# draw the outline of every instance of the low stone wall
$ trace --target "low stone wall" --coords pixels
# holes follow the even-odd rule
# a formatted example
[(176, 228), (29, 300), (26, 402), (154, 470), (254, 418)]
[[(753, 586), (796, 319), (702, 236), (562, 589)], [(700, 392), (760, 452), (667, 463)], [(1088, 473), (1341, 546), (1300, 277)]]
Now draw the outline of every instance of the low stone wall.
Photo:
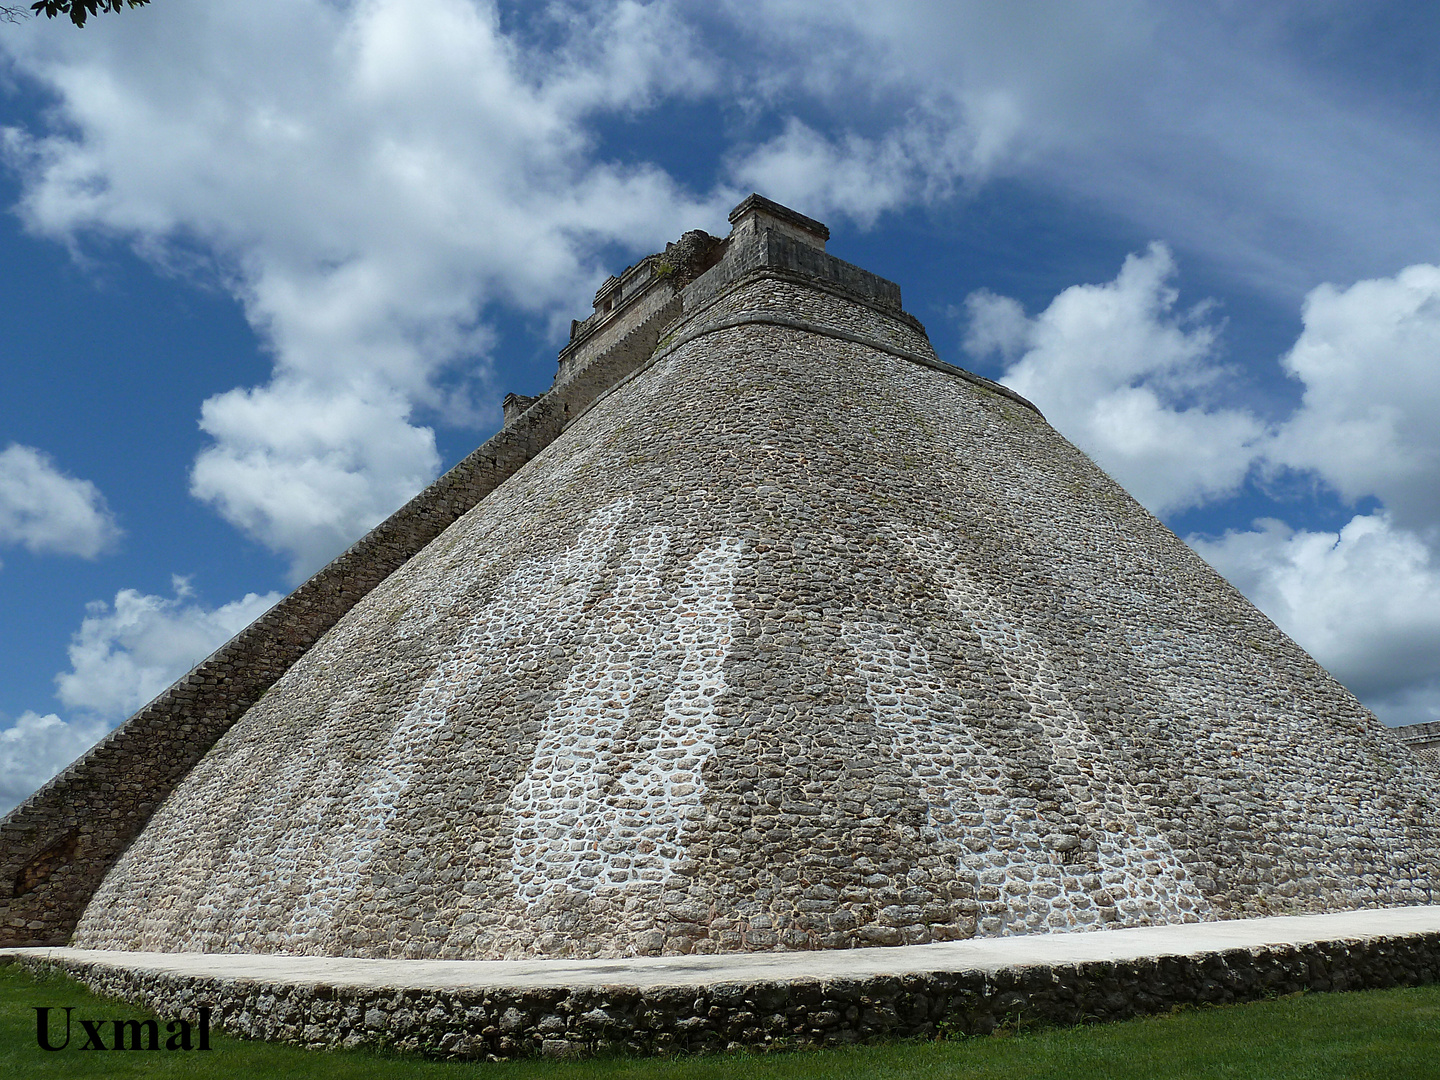
[(1404, 726), (1393, 730), (1395, 737), (1419, 758), (1432, 766), (1440, 764), (1440, 720)]
[(314, 1049), (366, 1046), (451, 1058), (577, 1057), (612, 1053), (646, 1055), (743, 1049), (774, 1050), (837, 1045), (871, 1040), (989, 1034), (998, 1028), (1116, 1021), (1186, 1006), (1231, 1004), (1303, 991), (1341, 991), (1427, 984), (1440, 980), (1440, 932), (1412, 935), (1272, 946), (1122, 961), (864, 977), (649, 987), (629, 986), (437, 990), (337, 987), (139, 972), (81, 960), (58, 963), (30, 957), (14, 958), (31, 969), (62, 967), (98, 993), (140, 1001), (160, 1016), (192, 1015), (199, 1005), (210, 1005), (218, 1027), (241, 1037), (286, 1042)]

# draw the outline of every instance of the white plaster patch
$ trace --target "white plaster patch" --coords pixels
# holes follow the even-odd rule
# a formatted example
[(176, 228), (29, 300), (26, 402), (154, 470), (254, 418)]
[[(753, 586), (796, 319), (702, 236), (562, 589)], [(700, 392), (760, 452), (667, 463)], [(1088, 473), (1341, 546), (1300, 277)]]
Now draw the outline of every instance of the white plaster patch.
[[(742, 546), (728, 538), (703, 550), (688, 566), (684, 583), (671, 593), (662, 589), (659, 574), (668, 543), (668, 530), (657, 529), (636, 546), (610, 598), (596, 607), (585, 635), (591, 646), (572, 671), (565, 691), (544, 724), (529, 770), (512, 791), (508, 809), (514, 823), (512, 874), (518, 897), (533, 905), (568, 891), (605, 892), (664, 883), (681, 851), (681, 833), (688, 818), (700, 811), (703, 795), (702, 767), (714, 752), (716, 703), (725, 690), (723, 667), (732, 642), (734, 580)], [(617, 738), (631, 721), (631, 705), (644, 692), (655, 690), (663, 672), (678, 659), (678, 669), (656, 725), (631, 733), (636, 746), (629, 756), (617, 752)]]
[(1215, 917), (1211, 908), (1148, 813), (1133, 786), (1110, 759), (1105, 747), (1092, 735), (1064, 693), (1044, 645), (1009, 612), (1001, 600), (969, 578), (954, 559), (946, 558), (944, 541), (933, 535), (904, 539), (908, 548), (922, 559), (945, 594), (950, 609), (970, 622), (988, 653), (1000, 661), (1013, 686), (1030, 704), (1029, 716), (1040, 725), (1050, 743), (1056, 762), (1055, 772), (1099, 841), (1097, 856), (1104, 885), (1125, 924), (1165, 923)]
[(739, 540), (728, 539), (701, 552), (678, 596), (680, 608), (673, 642), (684, 652), (675, 683), (666, 700), (659, 725), (641, 740), (647, 755), (634, 763), (620, 778), (614, 837), (618, 844), (605, 845), (617, 855), (606, 861), (605, 883), (622, 884), (633, 879), (663, 881), (680, 853), (680, 834), (685, 820), (699, 814), (704, 787), (701, 769), (714, 752), (716, 731), (715, 705), (726, 688), (723, 667), (733, 641), (733, 585), (741, 549)]
[[(894, 753), (927, 802), (927, 822), (937, 846), (953, 854), (970, 876), (978, 901), (977, 925), (981, 933), (996, 934), (1047, 928), (1054, 909), (1050, 899), (1063, 891), (1065, 870), (1054, 861), (1042, 834), (1042, 823), (1034, 809), (1016, 806), (1008, 784), (1006, 763), (978, 739), (959, 715), (957, 694), (934, 668), (928, 652), (907, 627), (845, 620), (841, 635), (853, 652), (877, 724), (891, 734)], [(1070, 928), (1099, 921), (1094, 904), (1071, 905)]]
[[(630, 500), (622, 498), (598, 512), (570, 548), (556, 556), (524, 564), (506, 577), (461, 635), (449, 656), (435, 668), (411, 706), (399, 718), (386, 742), (357, 777), (331, 764), (325, 777), (313, 774), (314, 762), (328, 759), (323, 751), (292, 756), (292, 767), (274, 778), (276, 793), (256, 818), (289, 826), (280, 836), (256, 829), (236, 844), (229, 861), (236, 868), (260, 867), (267, 889), (235, 888), (225, 908), (238, 926), (254, 920), (275, 925), (280, 937), (293, 943), (322, 941), (337, 911), (352, 898), (398, 810), (403, 795), (467, 687), (484, 676), (484, 664), (500, 653), (542, 649), (573, 624), (584, 597), (601, 573)], [(259, 920), (259, 906), (277, 894), (295, 897), (292, 910)], [(334, 702), (316, 737), (322, 738), (331, 725), (345, 723), (351, 701)], [(308, 791), (291, 810), (297, 791)]]

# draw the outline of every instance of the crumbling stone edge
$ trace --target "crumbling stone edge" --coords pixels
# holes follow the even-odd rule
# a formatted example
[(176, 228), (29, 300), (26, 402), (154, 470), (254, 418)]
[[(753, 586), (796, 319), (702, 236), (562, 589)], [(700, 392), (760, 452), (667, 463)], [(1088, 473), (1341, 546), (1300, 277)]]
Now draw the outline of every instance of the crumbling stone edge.
[(1129, 960), (860, 977), (661, 986), (427, 989), (342, 987), (311, 983), (284, 984), (139, 971), (82, 959), (58, 960), (0, 952), (0, 962), (13, 961), (35, 971), (61, 967), (96, 992), (140, 1002), (161, 1016), (187, 1015), (201, 1004), (211, 1005), (220, 1027), (239, 1037), (285, 1042), (313, 1049), (366, 1046), (447, 1058), (481, 1059), (797, 1049), (892, 1039), (982, 1035), (999, 1029), (1114, 1021), (1190, 1006), (1232, 1004), (1306, 991), (1343, 991), (1429, 984), (1440, 980), (1440, 931), (1419, 934), (1249, 948)]

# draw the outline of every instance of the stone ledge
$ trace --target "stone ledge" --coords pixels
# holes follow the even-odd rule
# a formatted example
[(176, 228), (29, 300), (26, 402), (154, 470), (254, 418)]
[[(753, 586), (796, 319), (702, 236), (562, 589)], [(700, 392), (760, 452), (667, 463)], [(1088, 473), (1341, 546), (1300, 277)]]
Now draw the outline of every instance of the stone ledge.
[(734, 225), (747, 215), (753, 212), (761, 213), (789, 224), (817, 238), (822, 244), (830, 239), (830, 230), (822, 223), (785, 206), (756, 193), (751, 193), (731, 210), (728, 216), (729, 222)]
[(243, 1037), (278, 1040), (312, 1048), (383, 1046), (440, 1057), (476, 1058), (799, 1048), (880, 1039), (987, 1033), (1002, 1025), (1071, 1024), (1117, 1020), (1189, 1005), (1234, 1003), (1301, 991), (1357, 990), (1440, 981), (1440, 907), (1418, 907), (960, 942), (899, 948), (586, 961), (401, 961), (295, 956), (97, 952), (69, 949), (0, 950), (0, 961), (64, 969), (98, 992), (139, 1000), (162, 1015), (178, 1015), (208, 1003), (222, 1028)]
[(736, 315), (698, 326), (679, 335), (654, 353), (649, 363), (657, 363), (679, 348), (703, 336), (729, 329), (750, 325), (772, 326), (798, 330), (861, 345), (954, 376), (1021, 404), (1043, 419), (1043, 413), (1030, 401), (1004, 385), (930, 356), (890, 344), (870, 335), (857, 333), (807, 320), (789, 318), (762, 313)]

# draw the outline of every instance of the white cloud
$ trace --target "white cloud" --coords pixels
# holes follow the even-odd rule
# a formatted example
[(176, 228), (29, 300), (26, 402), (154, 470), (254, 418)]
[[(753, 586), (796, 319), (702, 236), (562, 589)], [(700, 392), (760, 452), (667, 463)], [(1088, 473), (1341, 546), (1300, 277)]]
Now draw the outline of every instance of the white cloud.
[(1044, 311), (1030, 319), (1016, 301), (986, 292), (973, 293), (965, 302), (969, 319), (966, 347), (975, 356), (998, 352), (1009, 360), (1002, 381), (1037, 404), (1054, 426), (1087, 452), (1153, 512), (1162, 513), (1197, 505), (1236, 491), (1259, 453), (1265, 426), (1247, 411), (1213, 406), (1208, 399), (1227, 374), (1217, 356), (1218, 327), (1204, 306), (1179, 310), (1174, 261), (1166, 246), (1153, 243), (1145, 253), (1128, 257), (1113, 283), (1074, 286), (1061, 292)]
[(82, 754), (109, 730), (109, 724), (92, 718), (67, 722), (54, 714), (41, 715), (27, 710), (9, 727), (0, 729), (0, 814), (6, 813), (31, 793)]
[(881, 213), (919, 201), (930, 202), (953, 192), (959, 179), (980, 170), (982, 150), (967, 131), (949, 126), (939, 117), (918, 117), (873, 139), (852, 132), (839, 137), (827, 137), (793, 116), (788, 118), (779, 134), (760, 145), (732, 155), (728, 168), (736, 184), (823, 217), (841, 213), (869, 227)]
[(1218, 540), (1192, 536), (1186, 541), (1253, 601), (1262, 611), (1389, 723), (1440, 719), (1440, 564), (1415, 534), (1396, 527), (1385, 513), (1355, 516), (1338, 534), (1295, 530), (1276, 520), (1261, 520), (1254, 531), (1230, 531)]
[(341, 6), (319, 0), (217, 0), (181, 7), (161, 19), (105, 19), (82, 35), (20, 31), (0, 43), (14, 54), (15, 68), (57, 96), (52, 134), (6, 130), (6, 156), (25, 181), (20, 211), (31, 230), (73, 243), (93, 231), (128, 238), (152, 258), (178, 266), (208, 265), (244, 304), (249, 319), (276, 356), (269, 384), (222, 394), (206, 403), (201, 425), (214, 442), (197, 460), (192, 489), (248, 534), (291, 558), (297, 577), (316, 567), (434, 475), (439, 465), (430, 431), (416, 420), (416, 409), (453, 416), (488, 378), (486, 306), (501, 301), (557, 322), (580, 309), (589, 290), (612, 269), (606, 245), (655, 248), (697, 224), (720, 225), (732, 191), (697, 201), (658, 168), (596, 160), (589, 124), (596, 115), (642, 111), (660, 97), (701, 93), (713, 76), (692, 32), (664, 2), (548, 8), (544, 49), (503, 33), (495, 5), (464, 0), (370, 0)]
[(1365, 280), (1343, 288), (1323, 283), (1304, 299), (1302, 333), (1281, 361), (1285, 372), (1305, 385), (1301, 405), (1289, 418), (1268, 428), (1249, 412), (1210, 405), (1221, 391), (1235, 392), (1217, 350), (1219, 329), (1204, 305), (1177, 311), (1176, 264), (1165, 246), (1153, 243), (1145, 254), (1129, 256), (1115, 282), (1067, 288), (1033, 319), (1016, 300), (981, 290), (965, 299), (965, 348), (976, 358), (998, 354), (1006, 361), (1005, 383), (1039, 404), (1051, 420), (1157, 512), (1198, 505), (1233, 492), (1252, 465), (1310, 473), (1349, 502), (1375, 496), (1399, 525), (1433, 542), (1440, 534), (1440, 330), (1440, 266), (1416, 264), (1389, 278)]
[(910, 146), (918, 170), (957, 177), (1007, 170), (1031, 158), (1037, 148), (1083, 140), (1109, 120), (1100, 102), (1122, 110), (1130, 97), (1120, 87), (1150, 64), (1154, 22), (1141, 2), (1083, 6), (1059, 2), (1003, 7), (974, 0), (900, 0), (882, 5), (851, 0), (817, 4), (802, 0), (731, 1), (726, 8), (758, 57), (754, 92), (773, 107), (793, 108), (798, 97), (812, 112), (829, 109), (839, 147), (863, 130)]
[(35, 553), (76, 555), (92, 559), (113, 545), (120, 533), (99, 489), (91, 482), (65, 475), (45, 453), (29, 446), (12, 444), (0, 452), (0, 544), (18, 544)]
[(231, 391), (210, 399), (203, 405), (201, 427), (215, 442), (198, 456), (192, 475), (192, 493), (216, 505), (225, 517), (274, 549), (293, 554), (295, 578), (314, 570), (421, 488), (438, 471), (439, 459), (430, 430), (408, 424), (410, 406), (399, 394), (334, 392), (327, 395), (305, 380), (282, 378), (261, 389)]
[[(1085, 5), (1048, 0), (1022, 5), (966, 0), (893, 0), (879, 5), (858, 0), (731, 0), (726, 8), (747, 49), (741, 93), (755, 116), (806, 117), (740, 160), (739, 174), (764, 176), (865, 221), (880, 207), (945, 194), (955, 186), (1000, 175), (1018, 177), (1063, 196), (1085, 214), (1100, 210), (1199, 253), (1261, 290), (1295, 300), (1318, 280), (1348, 280), (1425, 258), (1440, 245), (1440, 193), (1428, 181), (1440, 168), (1433, 114), (1377, 95), (1370, 80), (1349, 82), (1334, 56), (1394, 49), (1400, 35), (1383, 32), (1394, 12), (1377, 12), (1369, 37), (1363, 20), (1278, 16), (1273, 5), (1183, 5), (1157, 0), (1113, 0)], [(869, 195), (852, 178), (870, 175), (879, 194)], [(898, 152), (910, 169), (908, 176), (894, 167)]]
[(1280, 427), (1265, 451), (1271, 467), (1285, 466), (1313, 474), (1347, 500), (1378, 497), (1385, 511), (1354, 517), (1338, 535), (1293, 530), (1272, 520), (1253, 532), (1231, 532), (1216, 542), (1193, 538), (1190, 543), (1390, 724), (1440, 720), (1440, 477), (1440, 297), (1440, 266), (1414, 265), (1389, 278), (1360, 281), (1346, 288), (1325, 284), (1312, 291), (1303, 303), (1303, 331), (1281, 363), (1305, 388), (1300, 408)]
[(1269, 453), (1276, 463), (1314, 471), (1349, 501), (1372, 495), (1381, 499), (1399, 525), (1433, 534), (1440, 530), (1440, 348), (1440, 265), (1413, 265), (1391, 278), (1361, 281), (1345, 289), (1326, 284), (1310, 292), (1303, 309), (1304, 331), (1283, 361), (1286, 371), (1306, 385), (1301, 408), (1285, 423)]
[(131, 589), (120, 590), (111, 604), (94, 602), (68, 647), (71, 669), (56, 676), (59, 699), (78, 714), (67, 720), (58, 715), (26, 711), (8, 727), (0, 729), (0, 815), (8, 811), (97, 742), (119, 722), (141, 707), (280, 599), (280, 594), (251, 595), (211, 610), (196, 601), (185, 578), (173, 578), (173, 597), (150, 596)]
[(113, 605), (94, 601), (68, 649), (72, 669), (57, 676), (58, 697), (66, 705), (110, 722), (121, 720), (145, 704), (277, 601), (280, 594), (248, 594), (242, 599), (211, 610), (195, 602), (185, 578), (174, 578), (175, 595), (169, 599), (126, 588), (117, 593)]
[(981, 289), (966, 298), (964, 316), (964, 347), (971, 356), (980, 357), (998, 354), (1007, 361), (1014, 361), (1026, 348), (1031, 329), (1030, 322), (1021, 303), (1015, 299), (996, 294), (987, 289)]
[(1294, 529), (1275, 518), (1216, 539), (1192, 535), (1187, 542), (1390, 724), (1440, 719), (1440, 564), (1433, 547), (1440, 534), (1440, 366), (1440, 268), (1420, 264), (1389, 278), (1314, 289), (1304, 304), (1304, 331), (1281, 363), (1306, 389), (1295, 415), (1269, 429), (1248, 412), (1206, 406), (1205, 393), (1224, 387), (1225, 371), (1216, 358), (1216, 326), (1200, 311), (1177, 312), (1173, 262), (1165, 248), (1153, 245), (1145, 255), (1130, 257), (1114, 283), (1069, 288), (1032, 319), (1015, 300), (980, 291), (967, 299), (967, 349), (978, 355), (997, 353), (1008, 360), (1005, 382), (1040, 405), (1051, 421), (1156, 512), (1200, 505), (1234, 491), (1252, 467), (1297, 469), (1331, 486), (1348, 500), (1376, 496), (1387, 509), (1355, 517), (1337, 534)]

